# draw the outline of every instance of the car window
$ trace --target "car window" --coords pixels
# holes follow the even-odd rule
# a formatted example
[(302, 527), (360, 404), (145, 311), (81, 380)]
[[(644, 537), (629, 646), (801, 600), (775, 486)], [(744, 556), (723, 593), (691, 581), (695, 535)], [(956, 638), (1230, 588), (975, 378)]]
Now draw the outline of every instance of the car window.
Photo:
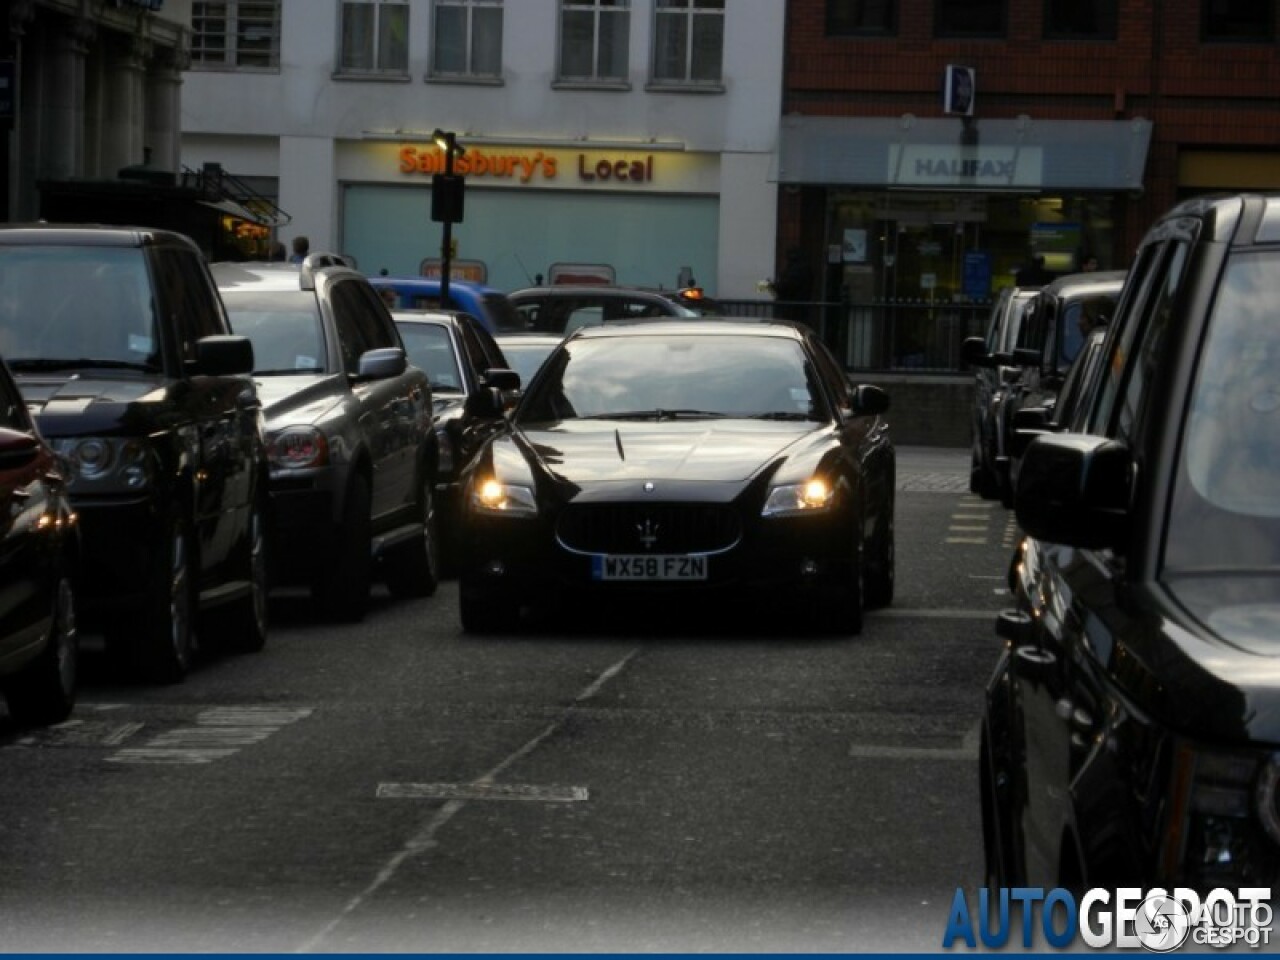
[(312, 291), (224, 292), (223, 297), (235, 332), (251, 339), (254, 355), (254, 372), (258, 374), (284, 374), (296, 372), (324, 372), (326, 368), (326, 354), (317, 302)]
[(727, 337), (684, 335), (589, 339), (566, 344), (548, 370), (551, 375), (539, 381), (520, 407), (519, 419), (523, 423), (560, 420), (576, 417), (601, 417), (675, 411), (686, 411), (725, 416), (775, 415), (802, 418), (812, 417), (813, 401), (812, 369), (801, 346), (794, 340), (757, 336)]
[(479, 338), (475, 329), (463, 323), (459, 330), (465, 352), (473, 369), (480, 373), (484, 373), (493, 366), (493, 357)]
[(399, 325), (400, 335), (405, 347), (410, 363), (426, 372), (434, 390), (440, 392), (458, 392), (464, 389), (452, 339), (447, 328), (443, 324), (406, 321)]
[(142, 251), (136, 248), (80, 247), (48, 247), (0, 248), (0, 352), (12, 365), (24, 359), (86, 359), (128, 364), (159, 370), (162, 364), (161, 344), (156, 327), (149, 275)]
[(492, 322), (496, 332), (516, 332), (529, 329), (524, 318), (520, 316), (511, 302), (505, 295), (496, 293), (486, 293), (481, 296), (483, 307)]
[(566, 335), (582, 327), (597, 326), (604, 322), (604, 312), (602, 307), (596, 303), (577, 307), (567, 314), (562, 330)]
[(216, 292), (207, 289), (213, 285), (204, 264), (195, 252), (162, 248), (156, 252), (160, 261), (169, 260), (170, 264), (159, 271), (160, 276), (173, 279), (179, 289), (168, 292), (177, 294), (176, 301), (181, 304), (178, 310), (178, 327), (181, 339), (181, 350), (185, 361), (195, 360), (195, 342), (205, 337), (224, 333), (222, 320), (214, 307), (219, 301)]
[(1237, 255), (1227, 268), (1210, 316), (1208, 333), (1200, 355), (1185, 424), (1168, 532), (1166, 563), (1175, 569), (1274, 569), (1280, 562), (1280, 326), (1274, 322), (1274, 305), (1280, 295), (1280, 252)]
[(399, 340), (388, 315), (376, 295), (363, 279), (355, 277), (340, 277), (331, 281), (328, 288), (328, 294), (335, 316), (342, 313), (358, 328), (362, 351), (400, 346)]
[(489, 332), (474, 318), (469, 315), (465, 315), (460, 318), (460, 326), (473, 336), (486, 358), (485, 368), (507, 368), (507, 362), (501, 347)]

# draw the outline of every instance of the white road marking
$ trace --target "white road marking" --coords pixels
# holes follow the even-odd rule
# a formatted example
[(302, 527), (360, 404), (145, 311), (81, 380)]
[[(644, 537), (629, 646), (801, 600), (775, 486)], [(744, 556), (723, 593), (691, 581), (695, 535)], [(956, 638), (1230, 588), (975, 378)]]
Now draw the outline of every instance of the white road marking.
[(376, 795), (380, 798), (407, 799), (444, 799), (448, 800), (513, 799), (553, 802), (585, 802), (589, 797), (587, 788), (579, 786), (545, 786), (522, 784), (470, 783), (383, 783), (378, 785)]
[(946, 537), (945, 542), (949, 544), (980, 544), (985, 545), (987, 542), (985, 537)]
[(196, 719), (196, 725), (163, 731), (144, 744), (121, 750), (106, 758), (108, 762), (146, 765), (165, 764), (206, 764), (235, 754), (243, 747), (259, 743), (284, 726), (309, 716), (313, 711), (309, 708), (294, 708), (240, 706), (214, 708), (201, 712)]
[[(305, 953), (315, 950), (345, 919), (356, 911), (390, 881), (405, 862), (420, 853), (436, 847), (436, 835), (466, 804), (466, 799), (449, 799), (407, 843), (403, 848), (390, 858), (366, 888), (352, 898), (326, 926), (298, 948), (295, 952)], [(482, 776), (473, 781), (472, 785), (491, 785), (501, 773), (532, 752), (560, 729), (577, 706), (595, 696), (606, 682), (619, 674), (639, 652), (641, 648), (635, 648), (611, 666), (578, 694), (562, 714), (538, 734)]]
[(864, 759), (879, 760), (883, 759), (936, 760), (952, 761), (957, 760), (970, 761), (977, 758), (981, 732), (980, 724), (975, 724), (965, 735), (959, 748), (933, 748), (890, 746), (867, 744), (852, 744), (848, 755), (854, 759)]

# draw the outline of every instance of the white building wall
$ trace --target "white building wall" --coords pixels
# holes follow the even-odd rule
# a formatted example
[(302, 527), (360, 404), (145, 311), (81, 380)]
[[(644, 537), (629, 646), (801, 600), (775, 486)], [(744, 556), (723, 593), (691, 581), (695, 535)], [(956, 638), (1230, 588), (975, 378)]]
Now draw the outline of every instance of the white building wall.
[[(429, 144), (432, 129), (453, 130), (463, 144), (488, 149), (495, 146), (608, 148), (654, 141), (718, 163), (718, 180), (707, 186), (705, 171), (689, 183), (653, 183), (645, 189), (709, 190), (719, 196), (721, 224), (716, 295), (729, 298), (754, 297), (756, 280), (773, 275), (777, 186), (766, 179), (777, 138), (780, 114), (785, 4), (773, 0), (726, 0), (723, 93), (647, 91), (654, 0), (632, 0), (629, 90), (555, 89), (559, 0), (507, 0), (504, 6), (502, 83), (459, 83), (428, 80), (431, 0), (410, 0), (409, 77), (404, 81), (336, 79), (340, 0), (283, 0), (281, 66), (279, 73), (188, 71), (182, 94), (182, 162), (192, 168), (213, 160), (237, 176), (279, 176), (279, 205), (293, 217), (282, 239), (305, 233), (315, 249), (336, 247), (342, 234), (340, 167), (366, 165), (348, 155), (406, 144)], [(404, 175), (388, 164), (368, 175), (403, 185)]]

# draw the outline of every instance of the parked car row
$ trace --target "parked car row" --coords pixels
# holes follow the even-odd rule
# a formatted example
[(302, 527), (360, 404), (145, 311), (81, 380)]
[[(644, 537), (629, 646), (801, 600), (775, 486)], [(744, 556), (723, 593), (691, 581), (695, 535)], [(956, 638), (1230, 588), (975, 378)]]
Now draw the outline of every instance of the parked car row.
[(980, 781), (988, 886), (1008, 887), (1231, 889), (1280, 886), (1280, 562), (1280, 328), (1272, 316), (1280, 294), (1280, 195), (1225, 195), (1185, 201), (1155, 223), (1141, 243), (1105, 326), (1090, 332), (1052, 402), (1035, 401), (1016, 420), (1029, 439), (1014, 477), (1013, 504), (1023, 537), (1008, 574), (1014, 604), (997, 619), (996, 632), (1006, 642), (987, 690), (980, 747)]

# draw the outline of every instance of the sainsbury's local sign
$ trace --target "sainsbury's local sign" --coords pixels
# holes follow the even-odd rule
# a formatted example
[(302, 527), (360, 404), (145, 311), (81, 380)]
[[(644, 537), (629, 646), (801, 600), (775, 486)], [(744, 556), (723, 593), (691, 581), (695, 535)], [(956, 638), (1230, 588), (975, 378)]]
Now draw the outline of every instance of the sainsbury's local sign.
[[(622, 186), (653, 183), (659, 167), (652, 153), (615, 153), (604, 151), (577, 152), (469, 147), (453, 160), (453, 172), (474, 179), (504, 180), (521, 184), (572, 181), (577, 183)], [(399, 172), (406, 175), (432, 175), (445, 172), (445, 153), (436, 146), (425, 147), (405, 145), (398, 150)]]

